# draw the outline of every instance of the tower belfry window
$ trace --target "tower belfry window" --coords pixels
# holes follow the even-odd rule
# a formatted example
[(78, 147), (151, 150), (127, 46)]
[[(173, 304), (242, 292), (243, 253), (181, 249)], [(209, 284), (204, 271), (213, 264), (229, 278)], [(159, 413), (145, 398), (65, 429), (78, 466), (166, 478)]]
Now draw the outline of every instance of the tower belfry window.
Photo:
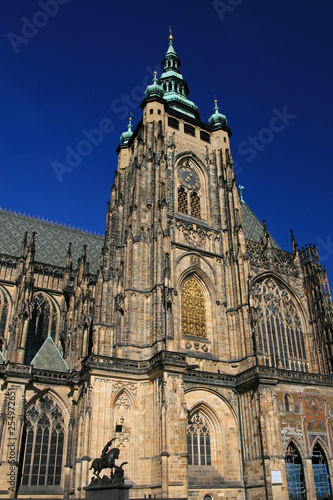
[(200, 206), (200, 199), (197, 193), (196, 192), (192, 192), (190, 196), (191, 200), (191, 215), (192, 215), (199, 218), (201, 217)]
[(188, 209), (187, 194), (184, 188), (182, 186), (178, 191), (178, 211), (186, 214), (188, 213)]
[(194, 217), (201, 218), (200, 199), (198, 192), (200, 190), (201, 184), (199, 176), (197, 170), (190, 165), (188, 161), (187, 161), (179, 168), (177, 173), (179, 186), (178, 191), (178, 211), (182, 213), (188, 213)]

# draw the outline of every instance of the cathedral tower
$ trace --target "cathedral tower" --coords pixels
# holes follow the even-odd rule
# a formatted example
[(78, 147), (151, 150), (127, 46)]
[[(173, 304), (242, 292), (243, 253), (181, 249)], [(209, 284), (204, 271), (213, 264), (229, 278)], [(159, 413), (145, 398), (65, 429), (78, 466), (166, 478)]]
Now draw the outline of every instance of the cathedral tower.
[[(91, 481), (91, 461), (99, 455), (105, 444), (115, 437), (127, 477), (132, 481), (131, 498), (149, 498), (206, 500), (234, 498), (240, 500), (321, 498), (331, 496), (333, 411), (332, 340), (332, 300), (326, 274), (322, 268), (317, 250), (311, 244), (300, 251), (292, 234), (292, 252), (284, 252), (238, 194), (230, 146), (231, 131), (216, 99), (209, 123), (202, 121), (197, 107), (189, 98), (188, 86), (180, 71), (180, 64), (171, 33), (161, 75), (147, 87), (142, 105), (142, 118), (133, 130), (131, 117), (118, 147), (118, 164), (107, 208), (105, 239), (0, 211), (6, 232), (0, 239), (0, 371), (2, 382), (0, 397), (0, 447), (1, 459), (0, 498), (21, 497), (84, 498), (84, 487)], [(22, 233), (20, 245), (11, 250), (5, 246), (12, 236), (19, 226)], [(45, 232), (48, 240), (54, 239), (55, 256), (42, 252)]]

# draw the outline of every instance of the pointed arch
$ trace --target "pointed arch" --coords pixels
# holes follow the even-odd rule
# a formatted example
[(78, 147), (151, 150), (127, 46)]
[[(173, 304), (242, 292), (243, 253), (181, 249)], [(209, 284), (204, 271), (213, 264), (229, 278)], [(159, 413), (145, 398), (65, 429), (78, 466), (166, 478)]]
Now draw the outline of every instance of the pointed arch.
[(115, 394), (112, 400), (112, 406), (111, 410), (113, 419), (113, 426), (116, 431), (116, 445), (121, 451), (122, 460), (132, 464), (134, 463), (137, 450), (135, 449), (136, 443), (136, 437), (135, 435), (137, 426), (135, 424), (135, 414), (134, 410), (135, 406), (135, 401), (134, 396), (130, 390), (126, 387), (121, 387)]
[(288, 492), (290, 498), (299, 499), (301, 500), (303, 498), (303, 494), (306, 489), (305, 486), (305, 478), (304, 473), (302, 456), (299, 450), (298, 446), (296, 446), (294, 439), (291, 439), (288, 444), (286, 449), (285, 458), (285, 465), (287, 481)]
[[(184, 338), (191, 336), (195, 339), (206, 341), (213, 341), (213, 330), (212, 326), (215, 319), (215, 310), (214, 306), (215, 300), (215, 289), (210, 278), (207, 274), (211, 268), (202, 269), (197, 266), (191, 266), (183, 271), (177, 279), (180, 301), (179, 314), (177, 318), (180, 333)], [(184, 261), (179, 267), (184, 267), (188, 263)], [(212, 272), (211, 279), (216, 278)]]
[(278, 368), (297, 371), (308, 371), (309, 367), (309, 360), (308, 349), (304, 332), (304, 319), (300, 305), (296, 296), (289, 286), (280, 279), (278, 279), (272, 274), (266, 274), (257, 278), (252, 285), (252, 294), (255, 304), (256, 315), (257, 347), (260, 354), (262, 354), (266, 366), (272, 366)]
[(7, 326), (10, 317), (11, 311), (11, 306), (12, 304), (10, 295), (4, 287), (0, 286), (0, 351), (2, 351), (5, 346), (5, 341)]
[(23, 452), (23, 462), (21, 476), (21, 492), (28, 492), (30, 487), (35, 492), (42, 492), (63, 486), (63, 465), (65, 458), (65, 443), (67, 424), (67, 411), (65, 406), (60, 398), (56, 396), (53, 392), (49, 390), (39, 394), (30, 400), (26, 412), (26, 422), (25, 426), (22, 446)]
[(49, 334), (50, 334), (54, 341), (56, 336), (58, 321), (59, 316), (58, 315), (56, 305), (49, 295), (41, 291), (34, 294), (32, 301), (32, 306), (31, 317), (29, 323), (25, 356), (25, 364), (29, 364), (32, 360), (46, 339)]
[(175, 179), (175, 197), (176, 195), (175, 205), (179, 213), (184, 213), (196, 218), (207, 220), (209, 213), (209, 201), (207, 183), (208, 182), (206, 168), (193, 152), (184, 152), (176, 158)]
[(317, 437), (313, 444), (312, 449), (312, 463), (315, 486), (317, 498), (326, 498), (330, 497), (332, 489), (331, 488), (331, 484), (327, 458), (329, 455), (326, 445), (320, 437)]
[(203, 338), (207, 338), (207, 317), (204, 293), (202, 286), (196, 276), (197, 275), (192, 275), (183, 283), (181, 294), (181, 326), (183, 335)]
[[(223, 397), (214, 391), (196, 388), (193, 388), (185, 392), (185, 400), (188, 411), (188, 420), (187, 435), (188, 451), (192, 456), (192, 465), (189, 462), (189, 467), (193, 465), (200, 466), (209, 466), (206, 460), (210, 453), (212, 467), (227, 480), (234, 481), (240, 480), (241, 476), (241, 464), (239, 459), (240, 439), (237, 418), (228, 400)], [(195, 454), (193, 437), (196, 433), (197, 437), (197, 444), (204, 447), (204, 460), (201, 462), (201, 450), (198, 450), (196, 462), (193, 463)], [(200, 435), (209, 436), (208, 444), (205, 438), (200, 440)], [(237, 457), (235, 461), (230, 461), (230, 455)], [(192, 471), (196, 475), (196, 468)]]

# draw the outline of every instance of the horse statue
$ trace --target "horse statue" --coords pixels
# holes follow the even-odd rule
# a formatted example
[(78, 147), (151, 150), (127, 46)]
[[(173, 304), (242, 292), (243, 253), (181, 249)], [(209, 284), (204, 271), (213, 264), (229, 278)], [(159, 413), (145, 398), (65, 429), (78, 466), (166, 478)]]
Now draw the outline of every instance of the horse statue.
[(111, 474), (116, 467), (115, 460), (119, 458), (119, 454), (120, 452), (119, 448), (113, 448), (108, 451), (108, 449), (116, 438), (111, 439), (104, 447), (100, 458), (94, 459), (91, 466), (89, 470), (93, 469), (93, 475), (94, 473), (97, 479), (102, 469), (111, 468)]

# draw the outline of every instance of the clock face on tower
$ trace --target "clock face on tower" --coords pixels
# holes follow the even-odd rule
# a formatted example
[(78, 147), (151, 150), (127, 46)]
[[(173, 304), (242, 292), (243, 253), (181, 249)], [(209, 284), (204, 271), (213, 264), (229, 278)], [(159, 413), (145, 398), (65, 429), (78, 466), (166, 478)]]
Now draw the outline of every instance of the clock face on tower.
[(183, 166), (178, 169), (178, 180), (180, 184), (184, 186), (188, 189), (198, 190), (200, 187), (200, 182), (199, 177), (197, 173), (192, 167), (188, 166)]

